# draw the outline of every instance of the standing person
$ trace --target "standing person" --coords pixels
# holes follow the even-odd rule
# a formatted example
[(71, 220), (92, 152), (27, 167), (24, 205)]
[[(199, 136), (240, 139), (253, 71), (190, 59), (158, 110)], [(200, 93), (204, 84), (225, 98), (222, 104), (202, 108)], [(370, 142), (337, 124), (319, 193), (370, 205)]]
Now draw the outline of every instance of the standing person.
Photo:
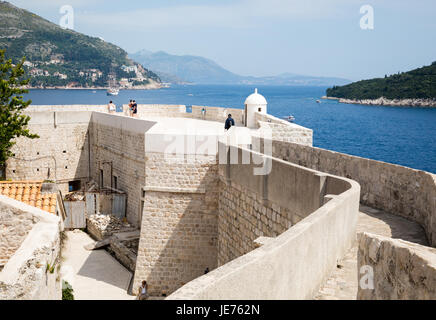
[(137, 108), (138, 108), (137, 104), (135, 100), (133, 100), (132, 111), (133, 117), (137, 117), (137, 110), (138, 112)]
[(129, 110), (129, 116), (132, 117), (133, 116), (132, 112), (133, 100), (130, 100), (129, 105), (128, 104), (129, 108), (128, 112)]
[(227, 120), (226, 118), (225, 126), (225, 130), (229, 130), (232, 126), (235, 126), (235, 122), (234, 119), (233, 119), (231, 114), (229, 114)]
[(148, 296), (148, 285), (146, 281), (144, 281), (146, 280), (142, 281), (142, 285), (139, 287), (138, 294), (138, 299), (141, 300), (147, 300)]
[(109, 105), (108, 103), (108, 111), (110, 114), (114, 114), (116, 111), (116, 106), (117, 105), (113, 104), (113, 101), (110, 101)]

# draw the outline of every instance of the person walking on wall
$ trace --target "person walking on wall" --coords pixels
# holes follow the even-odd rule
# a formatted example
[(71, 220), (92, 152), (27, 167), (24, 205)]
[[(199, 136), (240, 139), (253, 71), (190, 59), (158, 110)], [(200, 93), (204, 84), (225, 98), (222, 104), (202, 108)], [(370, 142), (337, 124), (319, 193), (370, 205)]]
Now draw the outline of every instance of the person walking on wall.
[(116, 106), (117, 105), (113, 104), (113, 101), (110, 101), (109, 105), (108, 103), (108, 111), (110, 114), (114, 114), (116, 111)]
[(147, 300), (148, 298), (148, 285), (146, 281), (142, 281), (142, 285), (139, 287), (138, 294), (138, 300)]
[(235, 122), (234, 119), (233, 119), (231, 114), (229, 114), (228, 117), (225, 122), (225, 130), (229, 130), (232, 126), (235, 126)]
[(132, 113), (133, 117), (137, 117), (137, 113), (138, 109), (136, 108), (138, 108), (137, 104), (135, 100), (133, 100), (132, 111)]

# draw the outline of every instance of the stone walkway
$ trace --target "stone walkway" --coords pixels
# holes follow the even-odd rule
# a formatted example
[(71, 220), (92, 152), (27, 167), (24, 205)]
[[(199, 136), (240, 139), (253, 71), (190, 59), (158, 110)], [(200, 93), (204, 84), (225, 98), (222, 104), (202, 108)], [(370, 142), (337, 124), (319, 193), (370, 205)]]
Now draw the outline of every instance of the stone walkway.
[(62, 256), (63, 257), (61, 270), (62, 278), (68, 281), (72, 285), (74, 292), (75, 300), (133, 300), (136, 298), (127, 294), (128, 287), (132, 276), (130, 272), (117, 261), (104, 249), (92, 251), (87, 251), (83, 246), (94, 242), (90, 236), (79, 230), (65, 232), (67, 237), (65, 241)]
[[(380, 235), (412, 242), (424, 245), (428, 245), (424, 230), (419, 224), (391, 214), (365, 206), (361, 206), (358, 219), (357, 232), (367, 232)], [(354, 245), (338, 265), (338, 266), (323, 286), (315, 297), (315, 300), (355, 300), (357, 296), (358, 286), (357, 261), (357, 240)]]

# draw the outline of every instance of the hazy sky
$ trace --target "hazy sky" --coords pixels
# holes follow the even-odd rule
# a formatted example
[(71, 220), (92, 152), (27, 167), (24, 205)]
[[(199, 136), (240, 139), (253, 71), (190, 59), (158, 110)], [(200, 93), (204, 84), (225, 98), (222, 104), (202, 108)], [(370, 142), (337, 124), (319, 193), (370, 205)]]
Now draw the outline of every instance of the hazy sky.
[[(36, 13), (58, 24), (62, 15), (58, 12), (63, 5), (71, 5), (74, 9), (74, 30), (90, 35), (102, 37), (106, 40), (120, 46), (130, 53), (145, 49), (153, 51), (163, 50), (173, 54), (186, 54), (203, 56), (211, 59), (233, 72), (244, 75), (265, 76), (287, 72), (310, 75), (343, 77), (356, 80), (382, 76), (427, 65), (436, 60), (436, 0), (430, 0), (222, 0), (48, 0), (11, 0), (14, 5)], [(361, 5), (371, 5), (374, 10), (374, 30), (364, 30), (360, 29)]]

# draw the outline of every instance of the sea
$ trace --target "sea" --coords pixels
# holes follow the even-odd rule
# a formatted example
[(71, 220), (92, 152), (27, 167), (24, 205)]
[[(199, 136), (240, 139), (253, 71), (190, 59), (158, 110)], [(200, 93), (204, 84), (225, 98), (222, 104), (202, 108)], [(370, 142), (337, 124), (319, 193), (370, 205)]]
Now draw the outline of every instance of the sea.
[[(295, 117), (295, 123), (314, 130), (313, 144), (317, 147), (362, 157), (396, 164), (430, 172), (436, 173), (436, 108), (424, 108), (356, 105), (350, 104), (342, 104), (334, 100), (323, 100), (327, 87), (258, 86), (258, 91), (268, 100), (268, 113), (280, 118), (290, 115)], [(254, 92), (255, 87), (246, 85), (178, 85), (157, 90), (121, 90), (118, 96), (108, 97), (105, 90), (31, 90), (25, 97), (32, 100), (32, 105), (106, 104), (111, 100), (119, 107), (133, 99), (139, 104), (170, 104), (214, 106), (236, 108), (243, 108), (246, 97)]]

